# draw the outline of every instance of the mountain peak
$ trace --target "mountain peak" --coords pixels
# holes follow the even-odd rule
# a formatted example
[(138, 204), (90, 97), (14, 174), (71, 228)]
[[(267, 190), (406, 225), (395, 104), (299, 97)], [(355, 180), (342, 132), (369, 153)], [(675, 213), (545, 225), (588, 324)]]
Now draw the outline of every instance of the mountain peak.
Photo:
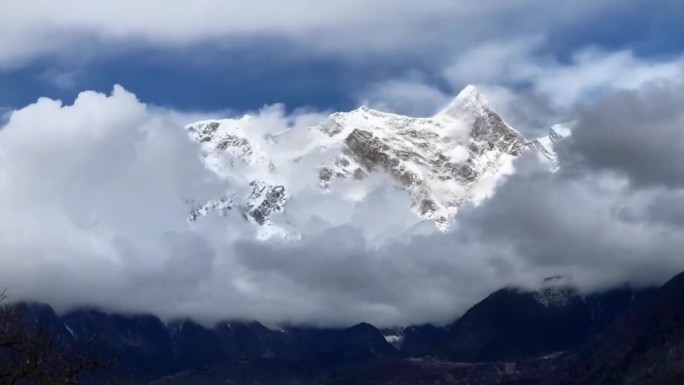
[(466, 114), (486, 115), (493, 112), (487, 100), (477, 88), (473, 84), (469, 84), (462, 89), (446, 108), (437, 114), (437, 116), (447, 116), (459, 118)]
[(467, 99), (478, 98), (482, 98), (482, 94), (480, 92), (474, 85), (470, 84), (468, 84), (460, 91), (456, 98)]

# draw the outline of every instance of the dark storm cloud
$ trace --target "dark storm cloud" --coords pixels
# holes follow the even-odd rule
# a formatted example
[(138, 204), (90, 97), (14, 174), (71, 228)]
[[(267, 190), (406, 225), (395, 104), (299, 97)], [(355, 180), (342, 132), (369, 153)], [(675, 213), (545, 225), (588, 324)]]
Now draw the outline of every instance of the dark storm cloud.
[(646, 208), (666, 196), (670, 197), (673, 204), (684, 204), (680, 197), (671, 196), (666, 192), (634, 191), (622, 180), (606, 176), (585, 168), (582, 174), (576, 172), (565, 176), (563, 171), (553, 175), (542, 172), (526, 176), (516, 175), (510, 178), (487, 204), (464, 214), (460, 219), (466, 230), (476, 232), (478, 241), (483, 243), (512, 245), (517, 257), (538, 268), (543, 267), (548, 271), (556, 270), (558, 274), (570, 276), (574, 282), (584, 289), (596, 289), (627, 282), (639, 284), (654, 283), (666, 278), (674, 271), (684, 269), (684, 261), (680, 255), (680, 249), (684, 243), (680, 223), (654, 223)]
[(518, 173), (510, 177), (486, 204), (463, 212), (459, 219), (463, 231), (472, 233), (483, 243), (512, 245), (518, 257), (538, 267), (543, 266), (570, 274), (581, 287), (594, 288), (617, 284), (622, 280), (634, 283), (653, 283), (665, 279), (675, 271), (684, 269), (684, 257), (680, 254), (684, 243), (684, 192), (682, 184), (684, 173), (684, 114), (682, 109), (684, 90), (680, 77), (667, 82), (653, 80), (636, 89), (611, 92), (592, 103), (587, 103), (578, 109), (576, 125), (571, 136), (558, 146), (561, 169), (555, 175), (543, 171), (531, 158), (518, 160)]
[(577, 126), (567, 149), (566, 157), (574, 156), (587, 168), (600, 170), (608, 170), (624, 174), (637, 186), (653, 186), (684, 187), (684, 111), (684, 86), (680, 80), (673, 81), (650, 82), (638, 90), (628, 90), (620, 91), (602, 99), (596, 104), (580, 110)]
[(652, 201), (647, 208), (647, 213), (653, 222), (670, 224), (679, 227), (684, 228), (684, 191), (680, 191), (670, 193)]

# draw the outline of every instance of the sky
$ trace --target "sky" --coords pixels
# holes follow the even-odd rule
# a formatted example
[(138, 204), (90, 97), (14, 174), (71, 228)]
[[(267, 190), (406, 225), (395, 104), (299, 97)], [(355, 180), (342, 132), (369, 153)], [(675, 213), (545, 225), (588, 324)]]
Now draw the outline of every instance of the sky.
[[(166, 318), (189, 316), (208, 322), (229, 318), (324, 325), (347, 325), (363, 321), (385, 326), (449, 322), (492, 291), (507, 285), (537, 287), (545, 276), (564, 275), (583, 292), (624, 284), (657, 285), (684, 268), (684, 120), (684, 44), (681, 40), (684, 5), (677, 2), (586, 0), (559, 3), (539, 0), (483, 1), (432, 0), (230, 1), (40, 1), (4, 3), (0, 15), (0, 171), (0, 282), (15, 298), (47, 301), (62, 310), (81, 305), (95, 305), (122, 312), (151, 312)], [(450, 233), (421, 232), (376, 245), (368, 239), (367, 226), (393, 227), (368, 220), (385, 217), (408, 199), (399, 191), (381, 186), (352, 208), (348, 221), (328, 222), (302, 243), (258, 242), (239, 219), (213, 217), (192, 225), (186, 221), (187, 199), (210, 198), (225, 190), (225, 182), (204, 167), (182, 127), (206, 118), (253, 116), (255, 131), (304, 130), (335, 111), (348, 111), (361, 105), (413, 116), (430, 116), (448, 103), (467, 84), (475, 84), (505, 120), (529, 138), (543, 136), (554, 123), (572, 124), (574, 134), (559, 146), (560, 172), (551, 174), (528, 155), (516, 161), (516, 173), (502, 182), (494, 196), (479, 206), (462, 208)], [(322, 200), (316, 208), (336, 205)]]

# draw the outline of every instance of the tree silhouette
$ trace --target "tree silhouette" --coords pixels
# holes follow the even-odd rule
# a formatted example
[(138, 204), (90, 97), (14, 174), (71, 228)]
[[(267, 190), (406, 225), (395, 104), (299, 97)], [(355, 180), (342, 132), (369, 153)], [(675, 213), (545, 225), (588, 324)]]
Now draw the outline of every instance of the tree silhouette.
[(0, 294), (0, 384), (7, 385), (78, 385), (83, 384), (86, 378), (94, 379), (95, 374), (108, 369), (109, 365), (105, 362), (87, 357), (84, 353), (88, 346), (94, 339), (81, 343), (77, 346), (73, 343), (61, 339), (38, 322), (30, 319), (15, 306), (7, 302), (8, 296), (4, 290)]

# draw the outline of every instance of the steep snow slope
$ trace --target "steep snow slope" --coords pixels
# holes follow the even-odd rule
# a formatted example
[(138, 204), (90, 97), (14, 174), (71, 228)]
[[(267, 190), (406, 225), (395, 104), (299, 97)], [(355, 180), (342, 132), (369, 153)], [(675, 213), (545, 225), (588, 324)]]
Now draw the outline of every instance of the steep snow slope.
[[(266, 238), (276, 235), (291, 239), (301, 237), (300, 232), (289, 224), (288, 218), (296, 214), (287, 210), (289, 200), (310, 185), (316, 187), (319, 194), (340, 194), (340, 199), (363, 200), (369, 193), (369, 178), (378, 173), (390, 175), (393, 185), (406, 191), (410, 200), (410, 209), (419, 219), (434, 221), (438, 229), (447, 231), (451, 219), (465, 200), (477, 203), (491, 194), (502, 176), (513, 172), (512, 161), (526, 150), (536, 149), (555, 167), (556, 161), (553, 145), (561, 136), (552, 130), (552, 137), (529, 141), (501, 119), (475, 87), (469, 85), (443, 110), (432, 117), (417, 118), (376, 111), (364, 106), (353, 111), (335, 113), (323, 122), (304, 133), (293, 130), (265, 135), (256, 127), (252, 127), (252, 117), (197, 122), (186, 126), (191, 138), (200, 143), (205, 165), (230, 182), (231, 188), (223, 198), (193, 206), (190, 221), (214, 211), (224, 216), (235, 210), (249, 221), (259, 225), (259, 237)], [(353, 194), (347, 190), (341, 195), (341, 182), (358, 186)], [(277, 225), (272, 219), (280, 213)]]

